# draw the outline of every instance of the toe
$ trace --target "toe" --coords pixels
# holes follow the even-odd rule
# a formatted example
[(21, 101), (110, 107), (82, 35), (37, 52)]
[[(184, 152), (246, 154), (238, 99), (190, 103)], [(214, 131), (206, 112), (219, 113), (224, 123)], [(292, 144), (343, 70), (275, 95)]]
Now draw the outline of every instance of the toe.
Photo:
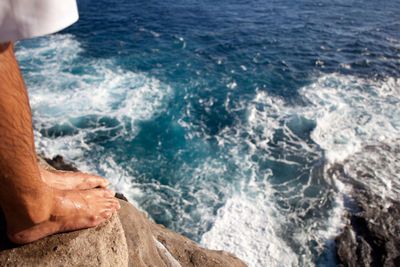
[(103, 188), (107, 188), (109, 184), (109, 182), (103, 178), (102, 177), (92, 176), (88, 178), (86, 183), (88, 188), (94, 188), (98, 187)]
[(115, 191), (111, 189), (107, 189), (105, 190), (104, 191), (104, 197), (114, 197), (115, 195)]
[(98, 197), (106, 199), (113, 199), (115, 195), (115, 191), (111, 189), (97, 188), (96, 189), (92, 189), (91, 192), (92, 192)]
[(117, 206), (115, 202), (111, 199), (107, 201), (106, 201), (104, 205), (105, 208), (110, 209), (116, 209)]
[(111, 210), (107, 210), (109, 211), (106, 211), (101, 214), (103, 218), (108, 219), (112, 216), (113, 212)]
[(89, 174), (85, 174), (87, 177), (87, 181), (93, 186), (92, 188), (98, 187), (105, 188), (109, 185), (109, 182), (107, 180), (100, 176)]
[(103, 188), (107, 188), (109, 186), (109, 182), (103, 178), (100, 177), (99, 180), (100, 180), (99, 182), (99, 186)]
[(114, 199), (113, 200), (110, 204), (113, 210), (114, 209), (115, 211), (120, 209), (120, 205), (118, 201)]

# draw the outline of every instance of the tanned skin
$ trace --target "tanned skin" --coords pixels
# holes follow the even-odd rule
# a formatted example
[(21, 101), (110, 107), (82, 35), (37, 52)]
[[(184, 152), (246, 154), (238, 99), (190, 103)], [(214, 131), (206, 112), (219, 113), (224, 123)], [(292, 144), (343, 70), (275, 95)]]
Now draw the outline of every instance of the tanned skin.
[(22, 244), (31, 242), (55, 233), (71, 231), (79, 229), (93, 227), (110, 218), (120, 207), (118, 201), (114, 198), (115, 192), (107, 189), (108, 183), (103, 178), (89, 174), (65, 172), (50, 172), (38, 166), (34, 144), (31, 113), (27, 91), (14, 54), (12, 42), (8, 43), (0, 43), (0, 204), (7, 222), (7, 234), (10, 240), (15, 243)]

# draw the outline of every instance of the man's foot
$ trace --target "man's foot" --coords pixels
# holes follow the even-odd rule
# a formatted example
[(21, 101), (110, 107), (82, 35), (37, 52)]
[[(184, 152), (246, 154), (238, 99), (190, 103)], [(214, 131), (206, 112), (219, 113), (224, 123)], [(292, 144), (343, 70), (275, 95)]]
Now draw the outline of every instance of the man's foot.
[[(10, 240), (15, 243), (20, 244), (29, 243), (55, 233), (64, 232), (93, 227), (110, 218), (120, 207), (118, 200), (114, 198), (115, 192), (105, 189), (77, 190), (62, 190), (52, 189), (53, 193), (50, 214), (43, 216), (43, 219), (35, 221), (27, 220), (25, 214), (14, 213), (9, 216), (6, 213), (7, 225), (7, 233)], [(31, 210), (27, 212), (33, 214), (36, 212)]]
[(62, 190), (79, 190), (92, 189), (98, 187), (102, 188), (106, 188), (109, 184), (109, 182), (103, 178), (99, 176), (79, 172), (61, 171), (49, 171), (45, 169), (39, 165), (39, 169), (42, 179), (45, 183), (51, 187)]

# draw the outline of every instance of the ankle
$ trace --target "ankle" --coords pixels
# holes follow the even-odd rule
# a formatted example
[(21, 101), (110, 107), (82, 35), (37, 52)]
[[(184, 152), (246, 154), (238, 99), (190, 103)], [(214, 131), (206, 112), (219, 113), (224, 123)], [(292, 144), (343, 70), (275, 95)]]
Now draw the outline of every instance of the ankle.
[(54, 192), (52, 188), (43, 185), (43, 187), (38, 188), (28, 193), (21, 193), (17, 196), (15, 196), (4, 204), (2, 202), (2, 206), (7, 223), (8, 231), (14, 232), (35, 225), (37, 225), (49, 219), (53, 208), (53, 204)]
[(49, 219), (54, 205), (54, 190), (46, 185), (43, 186), (40, 191), (33, 195), (27, 196), (27, 202), (25, 202), (26, 211), (26, 215), (29, 220), (34, 224), (38, 224)]

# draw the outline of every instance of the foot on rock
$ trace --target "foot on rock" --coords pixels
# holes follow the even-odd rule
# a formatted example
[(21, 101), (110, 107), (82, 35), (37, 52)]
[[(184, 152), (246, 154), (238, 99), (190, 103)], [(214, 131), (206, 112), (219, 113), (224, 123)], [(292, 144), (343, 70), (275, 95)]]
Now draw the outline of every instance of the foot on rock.
[[(30, 220), (26, 220), (25, 214), (17, 213), (7, 218), (7, 233), (10, 240), (15, 243), (20, 244), (29, 243), (55, 233), (65, 232), (97, 226), (97, 225), (110, 218), (120, 207), (118, 200), (114, 198), (115, 192), (111, 190), (103, 189), (77, 190), (63, 190), (51, 189), (53, 203), (49, 203), (51, 204), (50, 214), (44, 215), (42, 219), (34, 221)], [(29, 214), (36, 213), (30, 209)]]

